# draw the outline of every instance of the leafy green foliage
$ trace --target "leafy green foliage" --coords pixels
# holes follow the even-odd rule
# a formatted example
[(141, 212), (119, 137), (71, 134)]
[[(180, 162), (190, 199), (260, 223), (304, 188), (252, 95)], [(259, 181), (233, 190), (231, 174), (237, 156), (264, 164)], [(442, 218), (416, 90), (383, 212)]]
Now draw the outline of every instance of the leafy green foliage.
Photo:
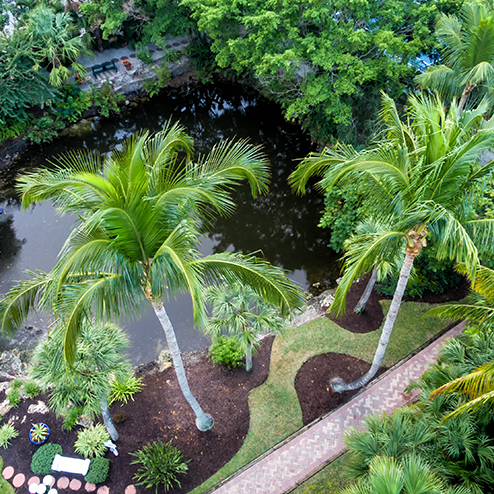
[(84, 478), (85, 481), (91, 483), (96, 484), (104, 482), (108, 478), (109, 467), (110, 463), (108, 459), (101, 457), (96, 457), (91, 459), (89, 469), (87, 474)]
[(20, 390), (19, 388), (12, 388), (6, 395), (6, 397), (9, 403), (13, 408), (17, 408), (19, 405), (21, 401), (21, 397)]
[(23, 381), (19, 379), (16, 379), (10, 383), (11, 389), (20, 389), (23, 385)]
[(232, 337), (220, 336), (215, 338), (208, 352), (208, 356), (212, 359), (213, 363), (223, 365), (230, 369), (239, 367), (243, 365), (244, 352), (238, 340)]
[(72, 406), (67, 410), (63, 420), (63, 428), (68, 431), (72, 430), (76, 426), (78, 418), (84, 413), (84, 407)]
[(32, 425), (32, 427), (30, 431), (31, 437), (31, 439), (35, 442), (39, 443), (45, 440), (49, 433), (46, 424), (42, 423), (37, 423)]
[(119, 103), (122, 103), (126, 99), (124, 94), (115, 92), (111, 85), (107, 80), (100, 89), (93, 87), (87, 92), (85, 97), (90, 104), (96, 107), (101, 115), (105, 117), (109, 117), (111, 113), (117, 113), (120, 111), (119, 107)]
[(141, 46), (139, 50), (139, 47), (136, 47), (136, 55), (139, 60), (148, 65), (150, 65), (153, 63), (153, 59), (152, 55), (147, 48)]
[(44, 475), (53, 473), (51, 466), (55, 457), (57, 454), (62, 455), (62, 448), (59, 444), (53, 443), (49, 443), (41, 446), (39, 448), (34, 454), (32, 458), (31, 465), (31, 469), (34, 474), (39, 475)]
[(41, 388), (39, 384), (32, 380), (30, 380), (24, 383), (24, 390), (27, 395), (32, 399), (39, 395), (41, 391)]
[(183, 0), (181, 4), (191, 9), (199, 30), (212, 40), (211, 48), (221, 69), (233, 69), (237, 74), (253, 76), (266, 94), (280, 102), (288, 119), (297, 119), (303, 122), (308, 131), (321, 140), (327, 140), (331, 134), (354, 141), (361, 141), (363, 133), (369, 129), (368, 122), (374, 121), (379, 107), (379, 93), (385, 80), (386, 91), (396, 98), (403, 93), (403, 82), (407, 80), (411, 87), (415, 69), (409, 65), (420, 53), (430, 51), (436, 44), (432, 31), (433, 22), (439, 10), (455, 3), (451, 1), (441, 2), (402, 0), (386, 0), (382, 2), (367, 0), (349, 3), (344, 0), (334, 0), (327, 2), (284, 0), (277, 2), (218, 0)]
[(144, 385), (141, 377), (137, 378), (133, 375), (129, 375), (120, 380), (115, 380), (112, 385), (112, 389), (110, 394), (109, 401), (110, 404), (117, 401), (121, 401), (122, 405), (127, 403), (129, 399), (133, 399), (134, 394), (141, 392)]
[(98, 423), (85, 429), (78, 431), (78, 437), (74, 444), (74, 450), (85, 458), (102, 457), (106, 453), (107, 447), (103, 445), (107, 441), (111, 439), (103, 424)]
[(77, 122), (81, 117), (84, 111), (86, 111), (92, 105), (91, 97), (85, 95), (77, 84), (65, 84), (58, 92), (59, 96), (55, 103), (57, 117), (61, 120), (67, 119), (70, 122)]
[(178, 475), (187, 473), (188, 468), (187, 463), (183, 461), (183, 454), (171, 445), (171, 441), (167, 443), (158, 440), (143, 447), (135, 453), (129, 453), (138, 458), (130, 463), (139, 465), (135, 478), (137, 485), (143, 485), (147, 488), (155, 487), (157, 494), (159, 485), (163, 485), (165, 492), (175, 487), (175, 484), (181, 487), (181, 483), (177, 478)]
[(50, 142), (58, 135), (58, 131), (64, 128), (64, 124), (48, 115), (44, 115), (33, 120), (32, 125), (26, 135), (26, 138), (32, 142), (39, 144), (42, 143)]
[(15, 429), (15, 428), (12, 424), (6, 423), (8, 424), (3, 424), (0, 428), (0, 447), (7, 449), (10, 444), (10, 440), (15, 438), (19, 435), (19, 431)]
[(152, 97), (157, 94), (158, 94), (160, 90), (167, 86), (169, 82), (171, 77), (169, 72), (166, 67), (156, 67), (157, 78), (145, 79), (143, 82), (143, 90), (147, 92), (150, 97)]

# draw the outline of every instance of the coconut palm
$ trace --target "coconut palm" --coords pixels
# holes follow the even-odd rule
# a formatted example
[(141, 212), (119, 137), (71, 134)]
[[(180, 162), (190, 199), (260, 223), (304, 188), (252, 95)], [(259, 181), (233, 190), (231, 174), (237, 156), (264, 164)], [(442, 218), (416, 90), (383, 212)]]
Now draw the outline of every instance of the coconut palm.
[(108, 402), (115, 381), (125, 382), (133, 373), (132, 366), (124, 354), (129, 346), (128, 338), (121, 329), (110, 323), (97, 326), (87, 320), (80, 329), (77, 345), (77, 350), (73, 366), (68, 366), (63, 356), (64, 328), (60, 326), (55, 328), (43, 342), (37, 347), (33, 356), (30, 375), (41, 382), (45, 391), (49, 393), (49, 405), (57, 415), (65, 415), (71, 407), (78, 407), (84, 415), (91, 417), (101, 414), (108, 432), (113, 440), (118, 440), (119, 436), (110, 415)]
[(80, 56), (92, 53), (86, 45), (73, 25), (69, 13), (57, 13), (51, 8), (44, 4), (40, 4), (27, 14), (26, 24), (22, 35), (28, 37), (33, 46), (33, 55), (37, 60), (36, 68), (38, 69), (48, 64), (50, 68), (49, 81), (51, 85), (58, 87), (66, 83), (69, 77), (76, 73), (85, 74), (86, 68), (77, 61)]
[(362, 221), (354, 234), (345, 244), (345, 269), (342, 281), (338, 287), (331, 310), (338, 315), (345, 309), (345, 297), (354, 280), (378, 266), (378, 270), (387, 259), (392, 259), (401, 251), (404, 258), (398, 282), (382, 331), (380, 340), (369, 373), (353, 383), (345, 384), (337, 377), (332, 386), (337, 391), (355, 389), (367, 383), (375, 374), (381, 364), (411, 271), (414, 260), (425, 246), (429, 237), (434, 244), (437, 260), (464, 260), (473, 278), (478, 262), (478, 252), (475, 242), (483, 249), (489, 249), (494, 224), (492, 220), (476, 218), (473, 212), (472, 194), (494, 170), (494, 163), (480, 164), (477, 157), (494, 143), (494, 120), (484, 121), (482, 117), (486, 110), (485, 103), (473, 110), (461, 113), (458, 105), (454, 101), (447, 112), (439, 98), (411, 97), (407, 122), (401, 121), (393, 101), (385, 95), (380, 116), (384, 129), (376, 143), (369, 149), (359, 153), (345, 146), (325, 150), (320, 154), (311, 155), (303, 161), (291, 176), (291, 183), (296, 191), (303, 192), (308, 179), (314, 175), (323, 175), (320, 185), (323, 189), (330, 188), (342, 178), (369, 181), (375, 185), (375, 216)]
[(441, 14), (436, 26), (436, 32), (442, 46), (441, 53), (443, 60), (443, 64), (431, 67), (424, 73), (417, 76), (417, 81), (422, 87), (438, 91), (447, 99), (460, 98), (459, 110), (462, 111), (470, 94), (483, 94), (494, 89), (494, 9), (486, 2), (469, 2), (463, 4), (459, 18), (454, 15)]
[(206, 300), (211, 306), (211, 316), (208, 321), (204, 331), (215, 336), (220, 336), (224, 330), (233, 337), (237, 339), (245, 353), (246, 365), (246, 371), (252, 372), (252, 353), (260, 344), (259, 338), (262, 334), (283, 332), (286, 327), (285, 322), (280, 318), (279, 311), (274, 305), (265, 302), (254, 290), (247, 286), (239, 284), (223, 285), (212, 287), (206, 291)]
[(284, 316), (303, 303), (303, 296), (299, 288), (286, 277), (283, 271), (256, 257), (225, 252), (201, 258), (196, 246), (201, 234), (215, 214), (229, 214), (235, 209), (230, 193), (233, 186), (247, 178), (254, 196), (267, 190), (268, 169), (266, 160), (260, 149), (245, 142), (224, 141), (215, 146), (209, 154), (194, 162), (192, 140), (177, 123), (151, 137), (147, 132), (138, 133), (124, 143), (122, 151), (115, 150), (105, 158), (93, 153), (72, 153), (59, 159), (52, 170), (40, 170), (21, 177), (19, 181), (23, 208), (37, 201), (52, 199), (62, 213), (76, 213), (79, 219), (77, 226), (73, 229), (60, 253), (60, 260), (50, 273), (32, 272), (32, 278), (11, 289), (0, 305), (0, 321), (4, 330), (15, 330), (33, 308), (48, 308), (54, 311), (65, 325), (64, 353), (69, 362), (74, 362), (76, 341), (84, 318), (109, 319), (122, 314), (135, 314), (150, 304), (163, 327), (181, 389), (197, 417), (196, 423), (200, 430), (208, 430), (213, 424), (212, 418), (202, 410), (189, 388), (174, 330), (165, 308), (165, 302), (178, 293), (188, 292), (192, 299), (195, 324), (202, 324), (205, 320), (202, 287), (216, 282), (247, 283), (262, 297), (278, 306)]

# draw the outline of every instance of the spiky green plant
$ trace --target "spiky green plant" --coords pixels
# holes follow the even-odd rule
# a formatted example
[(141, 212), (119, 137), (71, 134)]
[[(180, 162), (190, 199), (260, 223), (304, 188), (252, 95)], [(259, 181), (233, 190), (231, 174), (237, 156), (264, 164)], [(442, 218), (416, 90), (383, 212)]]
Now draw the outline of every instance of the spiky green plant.
[(19, 435), (19, 431), (11, 424), (7, 423), (8, 424), (3, 424), (0, 428), (0, 446), (7, 449), (10, 444), (10, 440), (15, 438)]
[(141, 392), (144, 385), (142, 382), (142, 378), (137, 378), (133, 375), (127, 375), (124, 379), (118, 380), (113, 381), (111, 393), (109, 399), (110, 404), (117, 401), (121, 401), (122, 405), (127, 403), (129, 399), (134, 400), (133, 396), (137, 393)]
[(103, 424), (99, 423), (79, 431), (77, 439), (74, 444), (74, 450), (85, 458), (103, 457), (108, 448), (103, 444), (110, 439), (110, 437)]

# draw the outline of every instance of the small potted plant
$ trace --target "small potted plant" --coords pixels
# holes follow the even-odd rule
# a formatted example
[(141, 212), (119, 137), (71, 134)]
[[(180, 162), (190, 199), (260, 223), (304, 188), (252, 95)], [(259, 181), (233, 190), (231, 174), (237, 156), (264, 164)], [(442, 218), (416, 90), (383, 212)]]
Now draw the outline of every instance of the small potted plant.
[(44, 443), (47, 439), (49, 435), (49, 428), (47, 424), (43, 423), (36, 423), (38, 424), (33, 424), (30, 430), (29, 435), (30, 441), (34, 444), (39, 445)]
[(127, 59), (126, 59), (122, 61), (122, 63), (126, 69), (126, 70), (130, 70), (131, 66), (132, 66), (132, 62), (131, 62)]

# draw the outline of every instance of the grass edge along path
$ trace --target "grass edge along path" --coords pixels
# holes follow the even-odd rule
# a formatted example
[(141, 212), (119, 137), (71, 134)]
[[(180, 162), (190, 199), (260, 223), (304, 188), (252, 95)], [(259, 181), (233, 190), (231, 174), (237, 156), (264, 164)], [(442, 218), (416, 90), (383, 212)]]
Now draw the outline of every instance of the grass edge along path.
[[(273, 343), (269, 375), (265, 383), (251, 391), (249, 395), (250, 425), (248, 434), (242, 446), (235, 456), (222, 468), (189, 494), (202, 494), (298, 430), (303, 426), (302, 415), (294, 385), (295, 378), (300, 367), (313, 356), (330, 352), (340, 353), (371, 362), (382, 330), (361, 334), (352, 333), (340, 327), (326, 317), (321, 317), (288, 330), (284, 335), (276, 337)], [(443, 330), (448, 326), (448, 321), (421, 317), (435, 305), (417, 302), (405, 302), (401, 306), (384, 360), (383, 365), (389, 367), (395, 364)], [(390, 301), (384, 299), (381, 303), (385, 312), (389, 309)]]

